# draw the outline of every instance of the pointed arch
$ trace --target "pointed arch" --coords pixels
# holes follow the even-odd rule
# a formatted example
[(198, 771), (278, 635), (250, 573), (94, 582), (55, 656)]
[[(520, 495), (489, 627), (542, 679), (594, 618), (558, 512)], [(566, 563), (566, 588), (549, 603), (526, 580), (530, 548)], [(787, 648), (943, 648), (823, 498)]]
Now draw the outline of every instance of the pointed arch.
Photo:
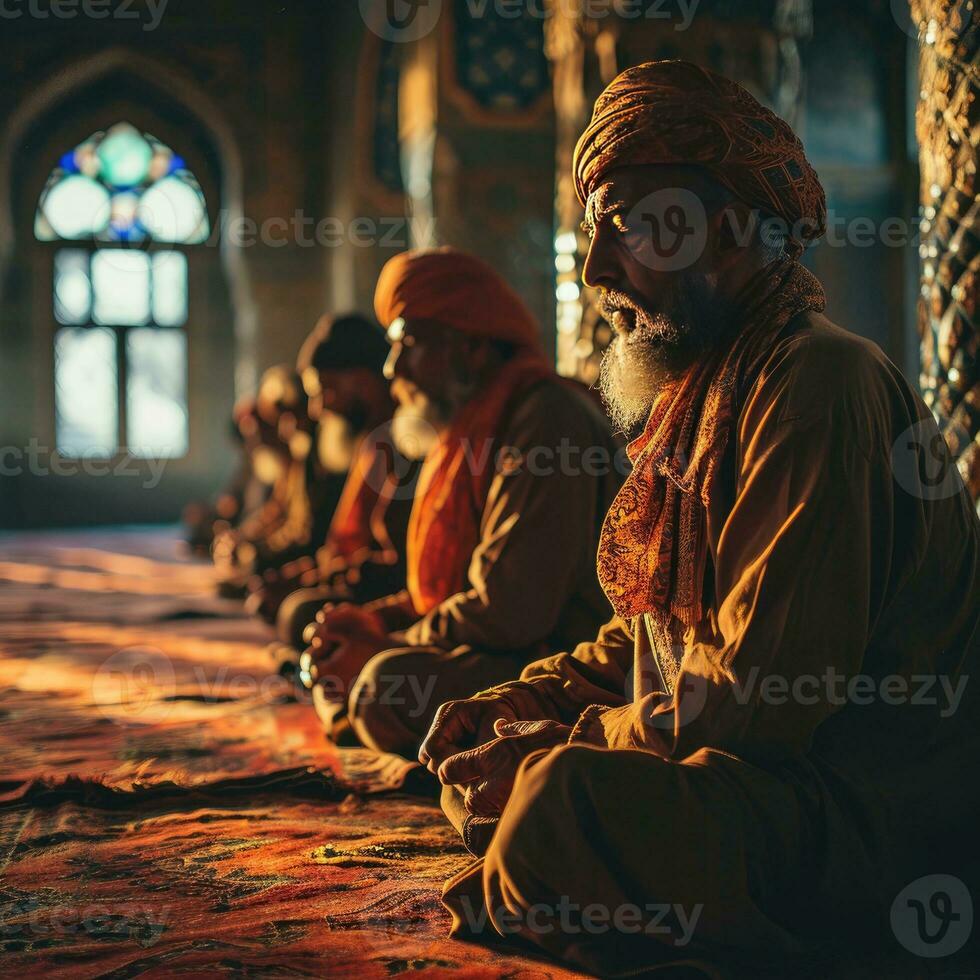
[[(134, 78), (154, 91), (159, 103), (178, 106), (182, 113), (193, 119), (214, 150), (220, 172), (219, 226), (238, 228), (243, 216), (244, 175), (242, 154), (230, 123), (220, 105), (191, 76), (169, 64), (121, 45), (77, 60), (61, 68), (22, 98), (0, 134), (0, 290), (13, 255), (17, 229), (14, 207), (14, 183), (16, 162), (25, 140), (34, 127), (65, 104), (83, 96), (85, 91), (114, 76)], [(256, 350), (257, 318), (244, 257), (234, 235), (220, 235), (219, 242), (223, 270), (227, 281), (234, 322), (235, 352), (235, 385), (238, 393), (252, 389), (257, 378)]]

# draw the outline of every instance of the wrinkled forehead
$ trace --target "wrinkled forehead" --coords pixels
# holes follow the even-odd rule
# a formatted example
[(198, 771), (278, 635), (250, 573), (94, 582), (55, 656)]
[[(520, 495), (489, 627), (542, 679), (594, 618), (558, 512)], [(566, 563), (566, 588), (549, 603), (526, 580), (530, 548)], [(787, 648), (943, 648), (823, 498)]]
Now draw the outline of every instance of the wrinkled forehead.
[(612, 169), (601, 178), (589, 196), (586, 206), (586, 224), (596, 225), (604, 218), (611, 214), (628, 212), (645, 206), (662, 209), (671, 203), (698, 204), (709, 210), (731, 197), (726, 189), (698, 166), (664, 165), (637, 165)]

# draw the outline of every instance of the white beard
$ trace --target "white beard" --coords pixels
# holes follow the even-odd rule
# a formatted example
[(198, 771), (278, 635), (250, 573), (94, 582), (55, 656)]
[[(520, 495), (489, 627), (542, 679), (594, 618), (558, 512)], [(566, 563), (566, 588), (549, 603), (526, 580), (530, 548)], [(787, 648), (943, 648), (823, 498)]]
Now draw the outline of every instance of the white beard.
[(647, 419), (657, 394), (666, 376), (657, 356), (657, 349), (644, 336), (635, 334), (630, 336), (617, 335), (604, 353), (600, 368), (599, 387), (608, 414), (617, 431), (628, 432)]
[(262, 483), (271, 487), (285, 472), (285, 466), (280, 457), (269, 447), (260, 445), (252, 451), (252, 470), (257, 479)]
[(308, 455), (312, 445), (312, 437), (308, 432), (302, 431), (298, 431), (293, 434), (289, 441), (289, 447), (290, 453), (295, 460), (300, 461), (305, 460)]
[(424, 458), (438, 442), (441, 430), (444, 426), (444, 420), (431, 407), (430, 403), (402, 405), (397, 406), (392, 417), (391, 434), (395, 447), (408, 460), (419, 460)]
[(355, 447), (355, 438), (350, 424), (346, 419), (334, 412), (323, 411), (317, 423), (317, 457), (320, 464), (327, 473), (339, 474), (349, 471), (353, 462)]

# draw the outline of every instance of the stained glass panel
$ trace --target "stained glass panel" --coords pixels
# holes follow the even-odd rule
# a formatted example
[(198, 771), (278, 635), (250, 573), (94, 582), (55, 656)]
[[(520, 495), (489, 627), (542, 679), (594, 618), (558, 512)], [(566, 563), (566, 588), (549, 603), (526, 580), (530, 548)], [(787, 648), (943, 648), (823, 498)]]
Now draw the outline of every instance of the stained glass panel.
[(201, 193), (176, 176), (168, 176), (151, 187), (142, 195), (137, 212), (137, 218), (141, 226), (157, 241), (189, 243), (199, 243), (205, 240), (208, 234), (207, 218)]
[(117, 447), (118, 422), (116, 356), (116, 336), (112, 330), (101, 328), (71, 328), (59, 329), (55, 338), (56, 443), (60, 454), (73, 457), (96, 457), (113, 455)]
[(154, 322), (162, 326), (182, 326), (187, 318), (187, 259), (182, 253), (174, 251), (155, 253), (152, 259), (152, 313)]
[(93, 254), (91, 266), (94, 301), (93, 321), (101, 325), (139, 325), (147, 323), (150, 317), (150, 258), (146, 252), (115, 249), (102, 249)]
[(89, 254), (83, 250), (77, 249), (63, 249), (58, 251), (55, 257), (54, 274), (54, 306), (56, 319), (63, 324), (84, 324), (90, 322), (92, 301), (91, 286), (89, 275)]
[(129, 452), (135, 456), (158, 457), (178, 457), (188, 452), (187, 381), (186, 374), (187, 357), (186, 334), (178, 330), (139, 328), (126, 332), (127, 369), (127, 444)]
[(149, 236), (159, 241), (191, 244), (205, 241), (211, 232), (202, 189), (182, 158), (149, 134), (142, 134), (129, 123), (119, 123), (102, 132), (97, 133), (58, 160), (42, 194), (35, 220), (35, 236), (40, 240), (93, 238), (98, 241), (139, 241)]
[(96, 152), (100, 162), (100, 175), (105, 182), (120, 188), (131, 187), (141, 184), (147, 176), (153, 152), (149, 142), (132, 126), (126, 123), (120, 123), (110, 128), (100, 143)]
[(80, 174), (71, 174), (53, 183), (46, 192), (40, 209), (55, 237), (71, 240), (97, 235), (106, 229), (110, 214), (110, 197), (105, 187), (88, 177)]

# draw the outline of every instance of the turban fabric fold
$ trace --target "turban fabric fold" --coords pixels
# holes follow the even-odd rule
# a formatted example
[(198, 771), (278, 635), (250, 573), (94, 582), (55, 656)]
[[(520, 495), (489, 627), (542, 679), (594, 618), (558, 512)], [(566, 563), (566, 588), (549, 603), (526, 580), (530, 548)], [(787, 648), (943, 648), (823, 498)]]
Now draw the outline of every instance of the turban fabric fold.
[(737, 83), (691, 63), (673, 60), (650, 62), (627, 69), (615, 78), (596, 100), (592, 120), (575, 147), (573, 171), (577, 195), (583, 206), (604, 175), (614, 168), (643, 165), (698, 166), (753, 208), (786, 220), (790, 237), (789, 250), (794, 257), (826, 230), (826, 198), (818, 177), (806, 157), (802, 144), (789, 125)]
[(540, 342), (536, 321), (523, 301), (489, 264), (476, 257), (448, 247), (406, 251), (390, 259), (383, 268), (375, 291), (375, 309), (378, 320), (386, 328), (397, 318), (435, 321), (466, 334), (510, 343), (517, 347), (539, 349)]

